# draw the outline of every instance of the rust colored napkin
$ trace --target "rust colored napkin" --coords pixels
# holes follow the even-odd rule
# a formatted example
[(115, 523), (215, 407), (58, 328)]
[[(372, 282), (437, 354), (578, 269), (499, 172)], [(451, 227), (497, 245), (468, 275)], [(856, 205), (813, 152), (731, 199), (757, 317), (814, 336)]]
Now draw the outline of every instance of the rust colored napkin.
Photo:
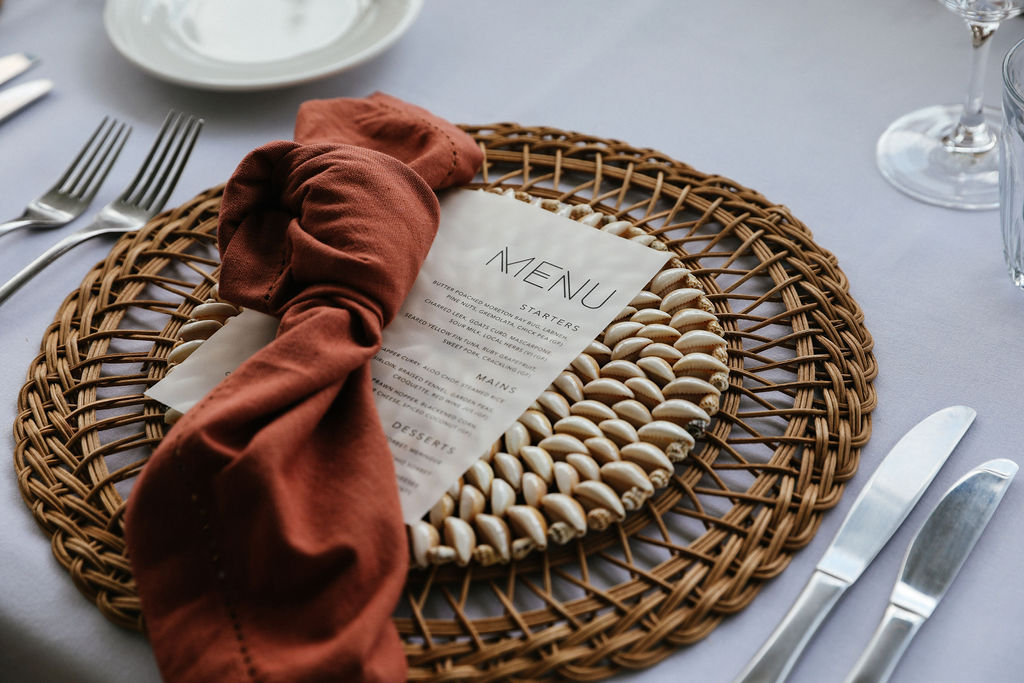
[(127, 504), (126, 538), (149, 635), (162, 675), (169, 681), (400, 681), (406, 674), (405, 654), (391, 619), (408, 571), (406, 540), (391, 455), (374, 406), (369, 363), (380, 345), (382, 328), (393, 318), (414, 281), (436, 232), (439, 212), (434, 190), (471, 180), (481, 162), (481, 153), (467, 134), (420, 108), (379, 93), (368, 98), (312, 101), (299, 108), (294, 142), (278, 141), (253, 151), (241, 163), (225, 188), (220, 217), (221, 297), (281, 318), (278, 337), (237, 369), (174, 426), (140, 474)]

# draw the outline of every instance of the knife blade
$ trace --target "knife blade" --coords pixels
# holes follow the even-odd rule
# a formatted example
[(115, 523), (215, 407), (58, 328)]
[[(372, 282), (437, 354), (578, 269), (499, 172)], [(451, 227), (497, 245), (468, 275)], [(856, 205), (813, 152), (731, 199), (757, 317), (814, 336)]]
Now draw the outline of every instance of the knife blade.
[(22, 108), (33, 102), (47, 93), (53, 88), (53, 82), (47, 79), (38, 79), (0, 91), (0, 121), (2, 121)]
[(16, 53), (0, 57), (0, 85), (25, 71), (38, 61), (34, 56), (23, 54), (25, 53)]
[(932, 414), (913, 427), (893, 447), (865, 485), (800, 595), (768, 639), (737, 677), (736, 683), (763, 683), (783, 680), (792, 668), (803, 649), (846, 589), (852, 585), (902, 523), (974, 420), (976, 412), (967, 406), (951, 406)]
[(1018, 466), (1010, 460), (996, 459), (982, 464), (960, 479), (943, 497), (917, 533), (905, 556), (900, 574), (883, 617), (867, 647), (846, 679), (846, 683), (883, 683), (888, 680), (911, 640), (945, 594), (986, 527), (1018, 470)]

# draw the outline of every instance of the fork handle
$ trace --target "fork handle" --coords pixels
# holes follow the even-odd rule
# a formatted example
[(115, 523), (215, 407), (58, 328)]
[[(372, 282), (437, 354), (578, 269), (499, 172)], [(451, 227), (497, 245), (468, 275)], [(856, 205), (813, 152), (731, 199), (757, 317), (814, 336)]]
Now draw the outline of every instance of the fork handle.
[(80, 232), (67, 235), (49, 248), (27, 265), (0, 287), (0, 305), (14, 293), (43, 270), (60, 256), (79, 244), (101, 233), (95, 232)]
[(0, 237), (8, 233), (21, 229), (32, 227), (38, 227), (44, 225), (44, 222), (33, 219), (25, 218), (18, 218), (0, 224)]

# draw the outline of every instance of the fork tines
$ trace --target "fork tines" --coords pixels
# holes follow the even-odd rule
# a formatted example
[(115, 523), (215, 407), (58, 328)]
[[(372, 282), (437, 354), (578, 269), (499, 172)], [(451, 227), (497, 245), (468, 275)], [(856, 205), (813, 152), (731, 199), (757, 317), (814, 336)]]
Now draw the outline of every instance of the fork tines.
[(72, 198), (91, 201), (106, 177), (132, 130), (130, 126), (106, 115), (97, 128), (53, 188)]
[(158, 210), (168, 199), (177, 182), (204, 123), (204, 119), (171, 110), (166, 117), (156, 139), (138, 173), (122, 195), (122, 200), (145, 210)]

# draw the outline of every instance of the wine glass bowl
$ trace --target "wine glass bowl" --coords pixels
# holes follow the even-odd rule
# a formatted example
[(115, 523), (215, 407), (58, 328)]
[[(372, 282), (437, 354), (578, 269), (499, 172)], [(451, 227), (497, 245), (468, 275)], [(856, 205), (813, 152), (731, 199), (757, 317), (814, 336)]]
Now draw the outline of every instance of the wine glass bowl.
[(1007, 19), (1020, 14), (1022, 10), (1022, 3), (1014, 0), (940, 0), (947, 8), (963, 17), (966, 21), (980, 24), (987, 23), (997, 25)]
[(940, 0), (947, 8), (964, 18), (972, 39), (970, 75), (965, 102), (961, 105), (935, 105), (911, 112), (893, 122), (877, 141), (876, 161), (883, 176), (898, 189), (919, 200), (946, 207), (965, 209), (994, 209), (999, 207), (998, 166), (998, 139), (1002, 115), (998, 108), (984, 106), (982, 87), (991, 38), (1003, 20), (1019, 15), (1024, 9), (1024, 0)]

